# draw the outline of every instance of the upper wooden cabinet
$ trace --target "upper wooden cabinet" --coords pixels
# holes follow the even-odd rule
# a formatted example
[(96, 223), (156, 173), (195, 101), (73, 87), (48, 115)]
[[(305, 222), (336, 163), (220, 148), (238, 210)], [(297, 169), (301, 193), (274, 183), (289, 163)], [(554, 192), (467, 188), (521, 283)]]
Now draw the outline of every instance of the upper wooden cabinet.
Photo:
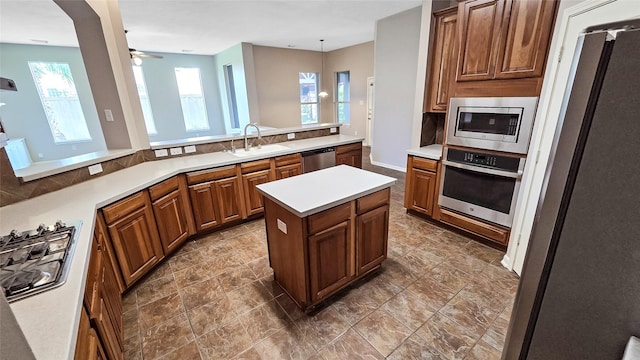
[(337, 146), (335, 151), (336, 155), (336, 165), (341, 165), (343, 164), (359, 168), (362, 168), (362, 144), (360, 141), (359, 143)]
[(450, 96), (449, 91), (449, 87), (455, 68), (457, 52), (457, 8), (453, 7), (434, 13), (435, 21), (435, 38), (430, 65), (430, 69), (428, 81), (425, 91), (424, 107), (423, 112), (445, 112), (447, 108)]
[(103, 213), (107, 224), (111, 240), (125, 284), (128, 287), (154, 267), (156, 263), (162, 259), (164, 255), (148, 193), (147, 191), (142, 191), (116, 203), (103, 208)]
[(196, 231), (200, 232), (211, 229), (228, 222), (244, 218), (243, 198), (238, 174), (238, 170), (236, 166), (229, 166), (222, 168), (188, 173), (186, 177), (188, 185)]
[(542, 75), (555, 14), (556, 1), (550, 0), (471, 0), (458, 4), (459, 55), (456, 81), (461, 82), (468, 81), (538, 77)]
[(154, 213), (162, 246), (165, 254), (172, 252), (185, 242), (189, 236), (195, 233), (195, 228), (188, 193), (186, 182), (184, 175), (179, 175), (162, 182), (149, 188)]

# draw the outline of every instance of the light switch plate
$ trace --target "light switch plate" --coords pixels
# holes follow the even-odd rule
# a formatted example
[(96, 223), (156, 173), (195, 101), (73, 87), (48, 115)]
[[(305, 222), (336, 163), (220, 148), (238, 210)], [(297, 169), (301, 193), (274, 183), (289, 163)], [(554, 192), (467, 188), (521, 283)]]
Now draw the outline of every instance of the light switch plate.
[(155, 156), (158, 157), (164, 157), (168, 156), (168, 152), (167, 149), (157, 149), (159, 150), (155, 150)]
[(287, 227), (286, 223), (279, 219), (277, 219), (277, 225), (278, 229), (284, 233), (285, 234), (287, 234)]
[(333, 127), (331, 128), (330, 129), (330, 133), (335, 133), (337, 132), (337, 128)]
[(105, 109), (104, 112), (106, 117), (106, 121), (111, 122), (115, 121), (114, 120), (112, 112), (110, 109)]
[(295, 139), (295, 133), (288, 133), (287, 135), (287, 139), (290, 140)]
[(192, 153), (196, 152), (196, 146), (192, 145), (190, 146), (185, 146), (184, 148), (184, 152), (187, 153)]
[(89, 173), (90, 175), (94, 175), (103, 172), (103, 169), (100, 163), (93, 165), (88, 167)]
[(182, 154), (182, 149), (181, 147), (178, 147), (174, 148), (170, 148), (170, 154), (173, 155), (178, 155)]

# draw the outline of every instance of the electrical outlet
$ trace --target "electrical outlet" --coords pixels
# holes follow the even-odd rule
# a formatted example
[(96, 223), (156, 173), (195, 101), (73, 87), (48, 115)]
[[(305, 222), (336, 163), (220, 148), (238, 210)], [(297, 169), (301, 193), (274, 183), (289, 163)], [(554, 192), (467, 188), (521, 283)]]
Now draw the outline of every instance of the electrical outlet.
[(168, 152), (167, 149), (157, 149), (159, 150), (155, 150), (155, 156), (158, 157), (164, 157), (168, 156)]
[(333, 127), (331, 128), (330, 129), (330, 133), (335, 133), (337, 132), (337, 128)]
[(357, 136), (358, 134), (358, 132), (356, 131), (354, 131), (354, 136)]
[(175, 148), (170, 148), (170, 153), (173, 157), (173, 155), (178, 155), (182, 154), (182, 149), (181, 147), (177, 147)]
[(287, 135), (287, 139), (290, 140), (295, 139), (295, 133), (288, 133)]
[(103, 169), (100, 163), (93, 165), (88, 167), (89, 173), (90, 175), (94, 175), (103, 172)]
[(105, 108), (104, 113), (105, 111), (106, 121), (111, 122), (115, 121), (114, 120), (112, 112), (110, 109), (106, 109)]
[(184, 148), (184, 152), (187, 153), (195, 153), (196, 151), (196, 146), (192, 145), (190, 146), (185, 146)]

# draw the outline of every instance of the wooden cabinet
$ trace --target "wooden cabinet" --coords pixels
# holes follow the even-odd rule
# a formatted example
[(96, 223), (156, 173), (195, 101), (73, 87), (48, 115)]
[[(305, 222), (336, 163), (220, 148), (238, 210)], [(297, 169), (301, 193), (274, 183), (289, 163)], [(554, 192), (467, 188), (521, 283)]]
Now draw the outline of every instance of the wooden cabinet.
[(82, 360), (97, 360), (108, 359), (95, 329), (91, 328), (89, 317), (85, 308), (82, 307), (74, 358)]
[(240, 164), (242, 176), (242, 185), (247, 216), (250, 216), (263, 213), (264, 209), (264, 203), (262, 195), (257, 190), (256, 186), (267, 182), (275, 180), (275, 174), (271, 167), (271, 163), (270, 159), (266, 159)]
[(408, 156), (405, 189), (405, 208), (412, 210), (428, 215), (432, 215), (436, 200), (436, 196), (435, 192), (436, 188), (438, 161), (411, 156)]
[(265, 217), (270, 264), (274, 271), (274, 278), (280, 285), (303, 310), (310, 308), (379, 266), (386, 257), (387, 249), (390, 189), (387, 188), (306, 217), (301, 218), (269, 198), (265, 198)]
[(510, 233), (510, 229), (497, 225), (484, 222), (478, 220), (443, 208), (440, 211), (440, 221), (452, 226), (499, 244), (505, 247), (508, 243)]
[(184, 175), (179, 175), (162, 182), (149, 188), (149, 192), (160, 239), (165, 255), (171, 253), (187, 240), (189, 236), (195, 234), (195, 228), (188, 193), (186, 182)]
[(362, 168), (362, 144), (360, 141), (359, 143), (337, 146), (336, 149), (336, 165), (340, 165), (343, 164), (359, 168)]
[[(455, 90), (453, 96), (539, 96), (545, 64), (558, 2), (553, 0), (472, 0), (458, 3), (458, 55)], [(516, 82), (505, 80), (521, 79)], [(482, 82), (464, 84), (477, 81)]]
[(276, 180), (278, 180), (302, 174), (302, 159), (301, 154), (298, 153), (296, 154), (287, 155), (283, 156), (274, 158), (275, 168), (275, 176)]
[(457, 53), (457, 7), (452, 7), (434, 13), (435, 21), (435, 34), (427, 86), (425, 90), (424, 108), (423, 112), (445, 112), (447, 108), (450, 96), (449, 89), (456, 65)]
[(155, 266), (164, 256), (149, 196), (147, 191), (142, 191), (116, 203), (103, 208), (103, 214), (106, 221), (112, 243), (126, 288), (130, 286)]
[[(119, 274), (108, 253), (108, 239), (104, 237), (106, 233), (100, 216), (98, 215), (91, 250), (84, 297), (84, 307), (88, 313), (81, 315), (81, 320), (79, 330), (79, 338), (76, 352), (81, 351), (88, 358), (99, 358), (122, 359), (124, 346), (123, 339), (122, 304), (120, 287), (117, 280)], [(82, 316), (86, 315), (92, 322), (95, 328), (87, 329)]]
[(200, 232), (214, 228), (225, 223), (242, 219), (244, 215), (242, 196), (238, 174), (238, 170), (235, 165), (217, 169), (194, 172), (186, 174), (196, 231)]
[(387, 256), (390, 189), (384, 189), (356, 200), (356, 275), (364, 274), (382, 263)]

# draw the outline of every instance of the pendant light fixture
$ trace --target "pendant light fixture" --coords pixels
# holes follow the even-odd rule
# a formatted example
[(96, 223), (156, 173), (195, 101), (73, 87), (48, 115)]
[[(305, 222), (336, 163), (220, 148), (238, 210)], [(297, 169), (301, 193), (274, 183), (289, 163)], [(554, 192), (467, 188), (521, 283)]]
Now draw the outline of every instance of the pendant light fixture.
[[(320, 76), (320, 80), (319, 82), (321, 86), (322, 84), (322, 78), (324, 71), (324, 57), (323, 44), (324, 40), (322, 39), (320, 40), (321, 48), (321, 58), (322, 66)], [(317, 94), (322, 98), (324, 98), (328, 96), (328, 92), (321, 87), (321, 89), (319, 93)]]

